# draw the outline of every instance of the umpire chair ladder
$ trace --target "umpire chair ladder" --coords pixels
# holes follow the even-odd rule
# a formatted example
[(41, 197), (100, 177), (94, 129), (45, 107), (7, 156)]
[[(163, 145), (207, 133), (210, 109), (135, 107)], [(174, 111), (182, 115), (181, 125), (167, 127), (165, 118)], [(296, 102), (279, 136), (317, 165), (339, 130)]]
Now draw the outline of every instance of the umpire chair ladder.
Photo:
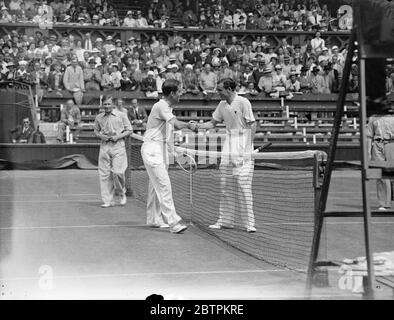
[[(332, 217), (363, 217), (363, 221), (367, 267), (367, 276), (364, 283), (364, 297), (368, 299), (373, 299), (375, 295), (375, 277), (373, 265), (373, 257), (371, 251), (370, 235), (371, 233), (371, 217), (381, 217), (394, 216), (394, 212), (391, 211), (383, 212), (376, 210), (371, 210), (367, 184), (369, 180), (381, 179), (383, 177), (390, 177), (390, 172), (393, 166), (385, 162), (378, 163), (369, 161), (367, 146), (366, 128), (367, 114), (366, 81), (366, 60), (371, 58), (380, 59), (392, 58), (394, 51), (394, 43), (376, 46), (366, 44), (361, 30), (362, 21), (361, 19), (360, 6), (357, 1), (353, 1), (354, 15), (354, 23), (349, 42), (348, 51), (346, 58), (340, 90), (337, 101), (336, 110), (329, 147), (327, 161), (322, 184), (315, 213), (315, 226), (313, 240), (307, 274), (306, 289), (306, 296), (311, 297), (313, 282), (317, 267), (337, 266), (338, 265), (330, 261), (318, 261), (318, 257), (322, 230), (325, 218)], [(340, 212), (326, 211), (326, 206), (333, 168), (341, 122), (344, 111), (344, 106), (347, 86), (351, 68), (353, 55), (356, 49), (356, 41), (358, 42), (359, 84), (360, 143), (361, 159), (361, 171), (362, 189), (363, 207), (362, 211)]]

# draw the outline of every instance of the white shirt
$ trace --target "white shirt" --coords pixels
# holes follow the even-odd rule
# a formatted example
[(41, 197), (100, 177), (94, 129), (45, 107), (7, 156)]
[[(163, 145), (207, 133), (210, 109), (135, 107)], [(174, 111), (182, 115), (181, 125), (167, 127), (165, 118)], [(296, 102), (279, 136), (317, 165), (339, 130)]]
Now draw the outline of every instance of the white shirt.
[[(250, 123), (255, 121), (255, 117), (254, 117), (251, 104), (249, 100), (243, 97), (236, 95), (231, 104), (229, 104), (223, 99), (218, 105), (212, 116), (215, 121), (222, 122), (226, 125), (226, 138), (223, 145), (222, 152), (226, 153), (249, 154), (253, 151), (253, 141), (251, 141), (251, 132)], [(226, 159), (222, 158), (222, 164), (224, 160)]]
[(169, 143), (172, 138), (173, 129), (173, 125), (168, 122), (176, 116), (172, 113), (172, 109), (167, 102), (163, 98), (156, 103), (153, 106), (149, 115), (146, 127), (146, 131), (144, 137), (144, 141), (153, 141), (165, 143)]

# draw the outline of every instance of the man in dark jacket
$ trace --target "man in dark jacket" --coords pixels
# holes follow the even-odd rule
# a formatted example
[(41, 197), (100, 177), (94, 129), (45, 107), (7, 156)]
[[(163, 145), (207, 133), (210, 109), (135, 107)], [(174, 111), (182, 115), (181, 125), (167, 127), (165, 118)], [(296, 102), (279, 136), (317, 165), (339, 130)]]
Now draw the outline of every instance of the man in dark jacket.
[(30, 124), (30, 122), (29, 118), (25, 118), (23, 119), (23, 123), (22, 125), (18, 125), (15, 129), (10, 130), (10, 136), (13, 144), (14, 143), (30, 143), (34, 129)]

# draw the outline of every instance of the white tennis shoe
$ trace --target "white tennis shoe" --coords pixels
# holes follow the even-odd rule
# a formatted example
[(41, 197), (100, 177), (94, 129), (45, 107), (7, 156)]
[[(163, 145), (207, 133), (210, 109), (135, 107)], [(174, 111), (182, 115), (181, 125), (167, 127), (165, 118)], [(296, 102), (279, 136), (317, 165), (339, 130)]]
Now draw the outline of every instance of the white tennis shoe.
[(221, 225), (223, 224), (216, 222), (218, 223), (212, 224), (214, 225), (209, 225), (209, 228), (213, 229), (217, 229), (218, 230), (224, 228), (228, 229), (232, 229), (235, 227), (232, 225)]
[(246, 228), (248, 229), (246, 231), (249, 233), (253, 233), (257, 231), (255, 227), (251, 226)]
[(179, 223), (177, 224), (173, 227), (170, 230), (171, 233), (180, 233), (187, 229), (187, 226), (185, 225), (183, 225)]
[(124, 206), (127, 202), (127, 198), (125, 194), (123, 194), (120, 199), (120, 205)]
[(108, 208), (113, 206), (113, 204), (111, 203), (104, 203), (100, 206), (103, 208)]

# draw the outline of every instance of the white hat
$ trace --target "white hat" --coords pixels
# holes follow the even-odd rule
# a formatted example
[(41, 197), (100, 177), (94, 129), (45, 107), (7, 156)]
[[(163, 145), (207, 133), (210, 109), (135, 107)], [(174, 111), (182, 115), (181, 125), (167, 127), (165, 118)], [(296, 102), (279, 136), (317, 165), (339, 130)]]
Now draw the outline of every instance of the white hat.
[(149, 70), (151, 71), (148, 71), (147, 75), (149, 76), (150, 75), (154, 76), (155, 75), (153, 71)]
[(98, 37), (95, 41), (96, 42), (103, 42), (102, 38)]
[(134, 38), (133, 36), (129, 38), (128, 41), (130, 41), (135, 40), (135, 36)]
[(101, 53), (99, 52), (101, 51), (96, 48), (92, 48), (94, 49), (90, 52), (95, 53)]
[(64, 21), (71, 19), (71, 16), (70, 15), (66, 15), (64, 18)]
[(128, 13), (125, 15), (129, 15), (134, 13), (130, 10), (126, 12)]
[(334, 45), (332, 48), (332, 50), (339, 49), (338, 46)]
[(8, 10), (8, 8), (4, 6), (0, 9), (3, 10)]
[(186, 64), (185, 67), (185, 69), (188, 69), (193, 70), (193, 66), (190, 64)]
[(99, 19), (98, 15), (93, 15), (92, 18), (92, 20), (98, 20)]
[(28, 62), (24, 60), (20, 60), (22, 61), (19, 61), (19, 65), (21, 65), (22, 67), (22, 65), (26, 66), (28, 63)]
[(107, 42), (108, 40), (112, 40), (114, 38), (111, 36), (107, 36), (106, 38)]

